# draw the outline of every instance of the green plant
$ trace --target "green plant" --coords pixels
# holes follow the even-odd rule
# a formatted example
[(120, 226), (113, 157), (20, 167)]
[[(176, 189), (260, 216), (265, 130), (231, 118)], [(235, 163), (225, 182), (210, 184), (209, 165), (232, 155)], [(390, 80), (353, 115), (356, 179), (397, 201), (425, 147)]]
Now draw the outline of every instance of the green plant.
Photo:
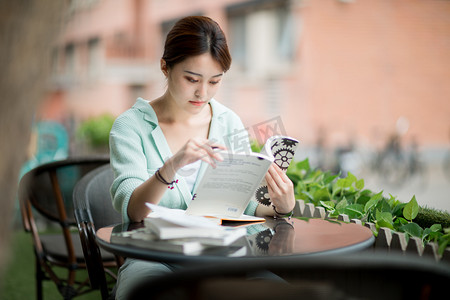
[[(312, 203), (316, 206), (323, 206), (328, 212), (330, 217), (336, 217), (342, 214), (348, 215), (350, 219), (358, 219), (364, 222), (373, 222), (376, 226), (375, 236), (380, 227), (386, 227), (399, 232), (404, 232), (408, 239), (412, 236), (421, 238), (424, 244), (431, 242), (438, 242), (440, 255), (450, 243), (450, 227), (450, 214), (428, 209), (420, 208), (414, 195), (408, 203), (401, 202), (394, 196), (390, 194), (388, 198), (383, 196), (383, 191), (375, 192), (364, 188), (364, 179), (358, 179), (350, 171), (345, 178), (317, 169), (311, 169), (308, 159), (298, 162), (292, 162), (287, 171), (287, 174), (294, 184), (296, 198)], [(421, 219), (421, 227), (415, 220), (419, 215)], [(431, 223), (438, 219), (439, 223)], [(426, 215), (433, 216), (426, 219)], [(427, 219), (428, 223), (423, 220)], [(427, 224), (424, 228), (423, 224)]]
[(250, 144), (252, 152), (254, 152), (259, 153), (261, 150), (263, 146), (264, 145), (257, 142), (259, 141), (252, 139), (250, 142)]
[(418, 224), (423, 227), (429, 227), (433, 225), (434, 224), (440, 224), (445, 228), (450, 227), (450, 215), (448, 212), (426, 207), (419, 207), (419, 211), (417, 217), (413, 220)]
[(109, 133), (114, 121), (114, 117), (108, 114), (104, 114), (97, 117), (91, 118), (81, 123), (77, 133), (81, 138), (86, 140), (89, 145), (94, 148), (103, 147), (107, 147), (109, 144)]

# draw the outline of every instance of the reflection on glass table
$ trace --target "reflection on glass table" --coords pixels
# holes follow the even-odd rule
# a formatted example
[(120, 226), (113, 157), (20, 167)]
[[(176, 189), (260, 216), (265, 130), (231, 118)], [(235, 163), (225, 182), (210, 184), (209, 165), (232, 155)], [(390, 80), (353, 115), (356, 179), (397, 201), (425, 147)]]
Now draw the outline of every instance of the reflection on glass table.
[(370, 247), (374, 241), (373, 233), (367, 228), (357, 224), (340, 222), (332, 220), (312, 219), (307, 220), (299, 219), (279, 219), (267, 218), (264, 223), (242, 225), (246, 228), (247, 234), (241, 237), (231, 244), (224, 246), (206, 247), (200, 250), (189, 253), (181, 253), (169, 248), (156, 250), (147, 248), (132, 242), (118, 242), (111, 239), (112, 235), (127, 235), (136, 230), (143, 230), (144, 223), (119, 224), (102, 228), (97, 231), (96, 239), (99, 245), (106, 250), (123, 257), (131, 257), (148, 260), (168, 262), (187, 263), (202, 261), (220, 261), (232, 258), (255, 258), (262, 257), (320, 255), (352, 252), (361, 250)]

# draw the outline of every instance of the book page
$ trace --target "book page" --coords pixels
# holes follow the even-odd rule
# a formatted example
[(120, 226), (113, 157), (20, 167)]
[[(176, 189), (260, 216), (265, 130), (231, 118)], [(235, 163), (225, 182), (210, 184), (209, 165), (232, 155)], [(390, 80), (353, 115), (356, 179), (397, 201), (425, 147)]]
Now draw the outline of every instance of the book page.
[(205, 228), (220, 229), (222, 228), (215, 222), (207, 218), (196, 216), (190, 216), (186, 214), (184, 210), (178, 209), (172, 209), (149, 203), (144, 203), (153, 211), (146, 217), (157, 217), (177, 225), (185, 227)]
[(266, 173), (273, 159), (266, 156), (258, 154), (241, 154), (222, 152), (225, 161), (217, 162), (217, 168), (208, 167), (204, 175), (186, 212), (189, 214), (200, 215), (217, 215), (233, 217), (237, 217), (241, 216), (253, 195), (257, 187)]

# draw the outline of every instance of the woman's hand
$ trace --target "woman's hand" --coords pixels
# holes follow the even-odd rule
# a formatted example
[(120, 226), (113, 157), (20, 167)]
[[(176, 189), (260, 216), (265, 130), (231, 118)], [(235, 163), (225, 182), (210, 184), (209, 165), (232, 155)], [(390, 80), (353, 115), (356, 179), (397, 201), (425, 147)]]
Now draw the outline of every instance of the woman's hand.
[[(189, 140), (180, 150), (165, 162), (163, 166), (159, 169), (159, 173), (165, 181), (171, 182), (174, 178), (178, 170), (184, 166), (199, 160), (205, 161), (215, 167), (216, 163), (216, 160), (222, 161), (223, 157), (213, 149), (216, 148), (226, 150), (226, 149), (223, 145), (217, 144), (210, 140), (197, 138)], [(149, 202), (154, 204), (158, 204), (163, 195), (167, 190), (167, 185), (162, 184), (155, 175), (152, 177), (135, 189), (130, 199), (127, 210), (128, 215), (131, 221), (138, 222), (142, 221), (149, 214), (149, 209), (145, 206), (145, 202)]]
[(177, 153), (173, 155), (171, 159), (172, 167), (175, 172), (181, 168), (198, 160), (201, 160), (209, 164), (213, 167), (217, 166), (216, 165), (216, 161), (222, 161), (223, 157), (214, 149), (219, 149), (226, 150), (226, 147), (207, 139), (193, 138), (188, 141)]
[(276, 212), (282, 215), (288, 213), (292, 211), (295, 205), (294, 185), (287, 175), (273, 162), (265, 176), (271, 201), (276, 208)]

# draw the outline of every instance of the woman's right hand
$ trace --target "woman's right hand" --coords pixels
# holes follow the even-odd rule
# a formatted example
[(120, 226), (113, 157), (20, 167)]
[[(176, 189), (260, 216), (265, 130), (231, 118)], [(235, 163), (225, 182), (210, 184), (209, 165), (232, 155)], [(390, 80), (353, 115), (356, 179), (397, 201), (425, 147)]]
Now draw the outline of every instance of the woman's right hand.
[[(217, 144), (210, 140), (194, 138), (189, 140), (180, 150), (165, 162), (163, 166), (159, 169), (159, 173), (166, 181), (171, 182), (175, 176), (177, 171), (184, 166), (199, 160), (201, 160), (215, 167), (216, 163), (215, 160), (222, 161), (223, 159), (221, 155), (215, 151), (216, 148), (225, 150), (227, 149), (223, 145)], [(131, 221), (136, 222), (142, 221), (149, 214), (149, 209), (145, 206), (145, 202), (149, 202), (154, 204), (158, 204), (163, 195), (167, 190), (167, 186), (163, 185), (154, 175), (150, 179), (135, 189), (130, 199), (127, 210), (128, 215)]]
[(216, 161), (222, 161), (223, 157), (218, 153), (216, 149), (226, 150), (226, 147), (213, 141), (206, 139), (197, 138), (193, 138), (188, 141), (179, 151), (172, 156), (171, 161), (173, 169), (175, 172), (181, 168), (189, 164), (196, 162), (197, 160), (201, 160), (209, 164), (213, 167), (217, 166), (216, 165)]

